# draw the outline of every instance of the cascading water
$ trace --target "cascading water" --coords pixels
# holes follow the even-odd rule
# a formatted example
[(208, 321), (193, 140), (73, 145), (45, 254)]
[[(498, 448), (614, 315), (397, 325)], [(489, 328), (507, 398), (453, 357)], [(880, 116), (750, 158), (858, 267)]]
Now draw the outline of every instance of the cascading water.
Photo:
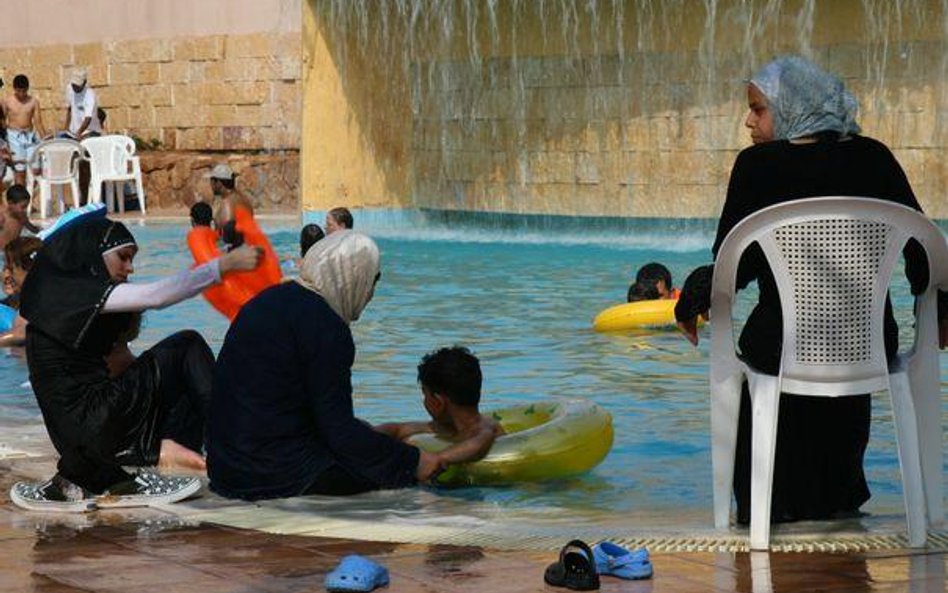
[[(948, 51), (948, 0), (326, 0), (309, 1), (360, 130), (361, 149), (387, 167), (386, 183), (399, 205), (424, 209), (633, 217), (714, 216), (718, 212), (734, 155), (749, 142), (743, 129), (743, 82), (754, 69), (779, 53), (801, 53), (839, 74), (861, 99), (863, 130), (891, 145), (905, 167), (925, 208), (935, 216), (948, 217), (948, 207), (941, 198), (948, 186), (945, 164)], [(377, 196), (348, 196), (371, 203)]]

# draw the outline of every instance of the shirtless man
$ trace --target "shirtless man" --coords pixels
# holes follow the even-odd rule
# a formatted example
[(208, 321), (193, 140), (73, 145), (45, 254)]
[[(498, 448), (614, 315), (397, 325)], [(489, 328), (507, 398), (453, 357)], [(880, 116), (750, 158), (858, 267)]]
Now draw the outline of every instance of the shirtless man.
[(215, 200), (218, 201), (214, 219), (216, 227), (220, 230), (224, 242), (232, 246), (240, 246), (240, 241), (234, 229), (236, 206), (241, 204), (253, 214), (253, 202), (251, 198), (235, 187), (236, 175), (228, 164), (219, 164), (214, 166), (208, 175)]
[(29, 94), (29, 80), (25, 75), (19, 74), (13, 78), (14, 95), (4, 97), (0, 102), (7, 124), (7, 139), (14, 164), (14, 183), (25, 186), (26, 174), (26, 167), (35, 146), (45, 134), (41, 116), (41, 108), (38, 100)]

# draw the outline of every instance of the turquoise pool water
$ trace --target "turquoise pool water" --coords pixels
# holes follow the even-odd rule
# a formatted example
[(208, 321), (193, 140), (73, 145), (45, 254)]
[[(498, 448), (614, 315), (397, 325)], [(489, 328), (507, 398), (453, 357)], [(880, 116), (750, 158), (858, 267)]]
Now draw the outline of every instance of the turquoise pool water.
[[(506, 488), (457, 490), (440, 495), (500, 505), (506, 509), (551, 507), (667, 517), (689, 514), (710, 519), (711, 481), (708, 428), (707, 329), (697, 350), (677, 333), (597, 334), (591, 330), (591, 319), (599, 310), (623, 300), (631, 276), (638, 266), (653, 260), (666, 263), (679, 283), (690, 269), (708, 261), (713, 228), (707, 223), (657, 223), (594, 226), (577, 223), (557, 226), (541, 220), (515, 224), (443, 220), (419, 227), (363, 220), (382, 248), (382, 279), (364, 317), (353, 326), (358, 353), (353, 377), (358, 415), (374, 422), (425, 417), (414, 373), (419, 357), (435, 347), (457, 343), (470, 346), (481, 359), (485, 378), (483, 407), (557, 397), (584, 397), (599, 403), (613, 414), (616, 438), (611, 455), (590, 474), (570, 481)], [(865, 509), (874, 513), (899, 512), (902, 503), (899, 473), (887, 397), (874, 398), (872, 438), (866, 462), (873, 498)], [(136, 262), (135, 280), (144, 281), (189, 266), (184, 223), (151, 223), (131, 227), (143, 248)], [(226, 321), (200, 297), (166, 310), (147, 313), (141, 337), (133, 349), (143, 350), (173, 330), (196, 327), (217, 351), (226, 331)], [(27, 380), (27, 372), (22, 353), (11, 349), (0, 355), (0, 415), (5, 423), (41, 423)], [(295, 255), (298, 224), (266, 221), (264, 225), (281, 255)], [(904, 286), (900, 285), (895, 297), (904, 334), (910, 326)]]

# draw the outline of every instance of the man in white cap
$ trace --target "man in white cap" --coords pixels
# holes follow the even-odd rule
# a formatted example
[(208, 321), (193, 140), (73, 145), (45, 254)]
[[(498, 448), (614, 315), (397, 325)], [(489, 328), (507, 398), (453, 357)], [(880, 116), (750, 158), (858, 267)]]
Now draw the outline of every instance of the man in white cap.
[(101, 128), (97, 114), (97, 98), (94, 92), (87, 84), (87, 75), (85, 69), (77, 69), (71, 74), (70, 83), (66, 90), (67, 109), (64, 130), (68, 131), (68, 136), (77, 139), (101, 134)]
[(236, 234), (234, 226), (236, 207), (239, 205), (243, 206), (253, 213), (253, 202), (251, 198), (236, 188), (236, 174), (229, 165), (222, 163), (215, 165), (207, 176), (210, 182), (212, 191), (216, 202), (215, 223), (220, 230), (224, 241), (233, 246), (239, 245), (240, 241)]

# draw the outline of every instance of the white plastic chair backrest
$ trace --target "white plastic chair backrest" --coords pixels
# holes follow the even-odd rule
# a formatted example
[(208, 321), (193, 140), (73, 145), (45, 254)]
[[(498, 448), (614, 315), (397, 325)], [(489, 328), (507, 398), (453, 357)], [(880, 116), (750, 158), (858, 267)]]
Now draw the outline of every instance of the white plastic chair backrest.
[(129, 176), (128, 162), (130, 157), (134, 155), (135, 145), (132, 139), (123, 135), (106, 135), (108, 136), (95, 137), (84, 139), (81, 143), (88, 151), (91, 157), (92, 166), (95, 170), (95, 175), (101, 178)]
[(884, 343), (884, 308), (893, 270), (909, 237), (920, 241), (928, 256), (930, 279), (928, 288), (921, 297), (914, 352), (924, 345), (936, 349), (936, 287), (945, 287), (944, 262), (948, 262), (948, 247), (940, 230), (921, 213), (905, 206), (878, 199), (854, 197), (822, 197), (797, 200), (765, 208), (739, 222), (724, 239), (718, 253), (712, 284), (712, 381), (723, 379), (739, 370), (734, 348), (732, 308), (738, 262), (744, 250), (756, 241), (761, 247), (777, 282), (783, 317), (783, 343), (780, 377), (797, 388), (808, 382), (818, 384), (808, 395), (849, 395), (888, 388), (888, 367)]
[(40, 143), (34, 151), (30, 161), (30, 167), (41, 171), (40, 177), (53, 183), (70, 181), (77, 173), (78, 160), (86, 156), (85, 150), (78, 142), (68, 139), (52, 139)]

